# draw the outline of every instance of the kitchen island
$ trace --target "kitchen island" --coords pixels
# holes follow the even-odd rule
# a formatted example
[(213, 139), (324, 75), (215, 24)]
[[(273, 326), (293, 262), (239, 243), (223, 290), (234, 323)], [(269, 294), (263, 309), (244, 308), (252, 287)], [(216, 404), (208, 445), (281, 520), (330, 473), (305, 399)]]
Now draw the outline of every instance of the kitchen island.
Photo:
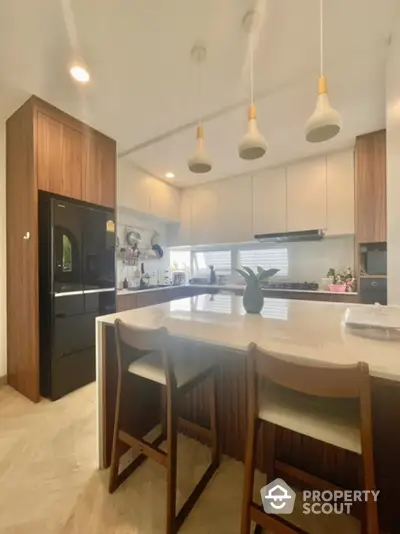
[[(180, 352), (187, 358), (210, 358), (221, 366), (221, 385), (219, 397), (219, 418), (223, 452), (242, 461), (245, 442), (246, 418), (245, 385), (245, 362), (247, 345), (253, 341), (265, 349), (283, 355), (312, 360), (321, 364), (367, 362), (370, 368), (373, 393), (374, 439), (377, 486), (381, 491), (379, 506), (382, 527), (393, 533), (400, 531), (395, 517), (397, 508), (400, 438), (397, 430), (400, 426), (400, 341), (378, 341), (349, 332), (342, 327), (342, 319), (347, 307), (366, 308), (355, 304), (348, 304), (266, 298), (261, 315), (247, 315), (243, 309), (241, 297), (230, 295), (203, 295), (97, 318), (97, 372), (99, 419), (99, 466), (109, 466), (113, 422), (116, 376), (113, 324), (117, 317), (129, 324), (148, 328), (167, 327), (171, 336), (171, 351)], [(282, 429), (278, 433), (278, 454), (281, 459), (347, 488), (357, 487), (357, 459), (353, 454)], [(131, 421), (143, 432), (149, 431), (158, 421), (160, 392), (157, 385), (132, 376), (132, 388), (135, 392), (136, 403), (124, 398), (131, 410)], [(208, 393), (206, 384), (193, 392), (182, 409), (184, 415), (204, 424), (208, 413)], [(265, 469), (263, 435), (258, 452), (258, 466)], [(396, 319), (400, 312), (398, 308), (387, 309)]]

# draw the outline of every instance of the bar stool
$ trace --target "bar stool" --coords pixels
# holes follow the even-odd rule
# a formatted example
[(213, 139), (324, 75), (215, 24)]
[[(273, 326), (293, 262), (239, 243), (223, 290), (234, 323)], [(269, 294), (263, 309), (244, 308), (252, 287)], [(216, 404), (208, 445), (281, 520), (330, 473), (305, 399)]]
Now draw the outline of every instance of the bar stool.
[[(166, 327), (154, 330), (134, 328), (117, 319), (115, 325), (116, 348), (118, 364), (118, 381), (109, 486), (109, 492), (113, 493), (120, 484), (148, 458), (155, 460), (167, 469), (167, 499), (166, 534), (175, 534), (182, 524), (221, 462), (217, 426), (217, 407), (216, 402), (217, 368), (209, 363), (197, 360), (191, 360), (189, 355), (185, 360), (172, 357), (168, 354), (167, 349), (169, 336)], [(162, 433), (152, 442), (133, 436), (122, 430), (120, 423), (123, 407), (121, 401), (123, 385), (123, 377), (124, 373), (131, 373), (160, 384), (163, 388)], [(179, 425), (197, 433), (211, 444), (212, 452), (212, 460), (206, 471), (176, 516), (177, 464), (177, 441)], [(178, 410), (181, 397), (205, 379), (212, 379), (210, 398), (210, 428), (206, 428), (189, 421), (179, 418)], [(127, 446), (138, 452), (139, 456), (119, 474), (119, 462), (123, 453), (127, 450)], [(158, 446), (167, 439), (167, 452), (162, 451)]]
[[(316, 366), (306, 361), (288, 360), (266, 352), (251, 343), (248, 348), (247, 371), (248, 428), (247, 433), (241, 534), (250, 534), (251, 520), (257, 524), (255, 533), (260, 533), (262, 527), (273, 532), (285, 534), (296, 533), (306, 534), (303, 530), (277, 515), (266, 514), (260, 506), (253, 502), (253, 492), (257, 433), (261, 422), (268, 422), (267, 476), (270, 482), (275, 478), (275, 471), (293, 476), (309, 485), (314, 485), (319, 489), (341, 489), (306, 472), (275, 459), (275, 426), (281, 427), (355, 453), (359, 455), (363, 490), (375, 490), (371, 406), (370, 376), (368, 364)], [(361, 534), (379, 534), (377, 503), (370, 494), (364, 506), (361, 524)]]

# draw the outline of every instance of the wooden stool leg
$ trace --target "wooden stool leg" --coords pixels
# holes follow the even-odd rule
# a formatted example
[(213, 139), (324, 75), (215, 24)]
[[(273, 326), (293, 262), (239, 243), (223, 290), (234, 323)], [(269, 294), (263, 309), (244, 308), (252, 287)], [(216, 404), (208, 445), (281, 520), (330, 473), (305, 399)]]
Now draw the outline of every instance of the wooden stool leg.
[(253, 500), (254, 474), (255, 467), (254, 463), (256, 443), (257, 427), (257, 422), (255, 417), (252, 417), (250, 421), (248, 421), (248, 427), (246, 443), (245, 462), (244, 490), (243, 491), (242, 515), (241, 534), (250, 534), (251, 525), (250, 514), (250, 505)]
[[(361, 523), (361, 530), (362, 534), (379, 534), (379, 525), (377, 503), (370, 494), (368, 500), (364, 505), (363, 515)], [(376, 490), (375, 482), (372, 449), (370, 454), (364, 451), (363, 458), (363, 464), (362, 468), (363, 480), (363, 490)]]
[(177, 477), (177, 448), (178, 426), (178, 422), (177, 405), (174, 393), (168, 392), (167, 407), (167, 456), (167, 503), (166, 526), (166, 534), (176, 534), (177, 530), (176, 513), (176, 499)]
[(219, 439), (218, 424), (217, 392), (217, 370), (214, 370), (212, 377), (212, 382), (210, 404), (210, 426), (212, 433), (212, 464), (217, 468), (220, 464), (220, 456), (221, 456)]
[(118, 477), (119, 465), (120, 458), (122, 454), (122, 443), (118, 440), (118, 435), (120, 428), (121, 395), (122, 385), (122, 379), (121, 374), (118, 379), (116, 398), (113, 436), (112, 451), (110, 471), (109, 488), (109, 493), (113, 493), (117, 487), (117, 481)]
[(267, 449), (267, 483), (269, 483), (275, 479), (275, 455), (276, 433), (276, 426), (269, 422), (267, 430), (267, 445), (266, 443)]
[(160, 408), (161, 430), (162, 434), (166, 439), (167, 435), (167, 394), (166, 389), (165, 387), (161, 387), (160, 398)]
[[(273, 423), (268, 423), (267, 428), (267, 444), (266, 442), (267, 449), (267, 462), (266, 485), (275, 479), (275, 454), (276, 432), (276, 427)], [(255, 529), (254, 534), (261, 534), (263, 530), (260, 525), (256, 525)]]

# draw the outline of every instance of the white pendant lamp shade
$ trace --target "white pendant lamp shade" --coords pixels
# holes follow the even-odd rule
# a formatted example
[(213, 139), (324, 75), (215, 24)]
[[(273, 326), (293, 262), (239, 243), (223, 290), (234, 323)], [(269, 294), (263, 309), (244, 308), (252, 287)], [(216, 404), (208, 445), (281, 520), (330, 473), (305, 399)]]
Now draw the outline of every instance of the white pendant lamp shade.
[(201, 125), (197, 127), (197, 134), (196, 149), (195, 153), (188, 161), (188, 166), (190, 171), (197, 174), (201, 174), (206, 173), (210, 171), (212, 167), (211, 160), (205, 149), (204, 144), (204, 137), (203, 128)]
[(317, 143), (327, 141), (337, 135), (341, 128), (341, 116), (330, 104), (327, 92), (327, 81), (324, 75), (324, 52), (323, 48), (324, 42), (323, 0), (320, 0), (320, 76), (318, 82), (318, 96), (315, 111), (307, 122), (305, 128), (306, 141), (313, 143)]
[(254, 103), (254, 67), (253, 63), (254, 43), (255, 33), (259, 32), (260, 28), (260, 14), (254, 10), (250, 10), (245, 16), (242, 22), (243, 29), (249, 34), (249, 67), (250, 103), (249, 107), (247, 131), (239, 143), (238, 148), (238, 152), (241, 159), (248, 160), (253, 160), (261, 158), (265, 155), (267, 148), (267, 142), (259, 130), (256, 119), (256, 109)]
[(313, 143), (323, 142), (332, 138), (338, 134), (341, 128), (341, 116), (330, 104), (327, 92), (327, 85), (325, 76), (321, 76), (319, 79), (318, 88), (318, 95), (316, 107), (314, 112), (306, 124), (305, 131), (307, 141)]
[(256, 113), (254, 104), (250, 104), (249, 111), (248, 128), (246, 133), (241, 140), (238, 147), (239, 155), (242, 159), (248, 160), (252, 160), (260, 158), (266, 153), (267, 148), (267, 144), (265, 139), (259, 131), (256, 120)]

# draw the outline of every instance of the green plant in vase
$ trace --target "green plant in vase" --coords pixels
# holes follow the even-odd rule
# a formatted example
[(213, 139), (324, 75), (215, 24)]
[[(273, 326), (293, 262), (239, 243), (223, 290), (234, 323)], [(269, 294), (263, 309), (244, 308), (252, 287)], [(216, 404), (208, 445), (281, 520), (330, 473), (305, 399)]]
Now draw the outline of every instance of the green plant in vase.
[(246, 287), (243, 298), (243, 305), (247, 313), (257, 314), (261, 312), (264, 302), (261, 283), (266, 282), (280, 270), (278, 269), (270, 269), (266, 270), (259, 266), (257, 268), (257, 275), (250, 267), (244, 267), (235, 270), (246, 280)]

